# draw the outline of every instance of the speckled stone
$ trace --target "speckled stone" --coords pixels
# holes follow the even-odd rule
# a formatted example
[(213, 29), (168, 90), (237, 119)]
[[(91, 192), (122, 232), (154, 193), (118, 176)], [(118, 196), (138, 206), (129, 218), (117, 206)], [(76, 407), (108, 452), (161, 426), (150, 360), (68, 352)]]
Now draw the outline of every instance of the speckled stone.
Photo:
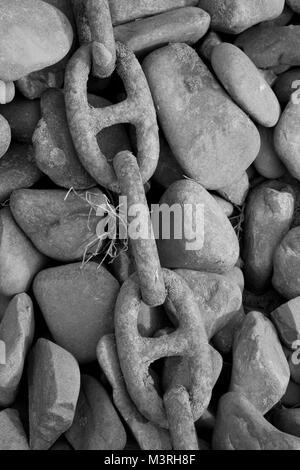
[(273, 260), (274, 265), (274, 269), (272, 281), (273, 285), (277, 291), (287, 299), (292, 299), (300, 295), (300, 227), (296, 227), (288, 232), (276, 249)]
[(251, 312), (246, 317), (241, 328), (235, 338), (233, 350), (233, 362), (230, 391), (238, 392), (242, 394), (263, 414), (269, 411), (282, 397), (285, 393), (290, 379), (290, 373), (288, 364), (274, 326), (264, 315), (258, 312)]
[(32, 301), (27, 294), (19, 294), (12, 299), (7, 308), (0, 324), (0, 340), (4, 342), (6, 351), (5, 364), (0, 364), (0, 407), (6, 407), (12, 405), (18, 392), (19, 383), (22, 377), (25, 359), (32, 342), (34, 333), (34, 317)]
[(27, 291), (31, 284), (32, 280), (36, 273), (42, 269), (46, 260), (44, 256), (39, 252), (35, 248), (20, 229), (15, 222), (8, 207), (6, 207), (0, 210), (0, 294), (10, 296)]
[(17, 142), (31, 144), (32, 142), (32, 136), (36, 126), (40, 118), (40, 101), (36, 100), (30, 101), (18, 96), (11, 102), (4, 105), (0, 105), (0, 114), (2, 114), (8, 122), (10, 126), (13, 139)]
[(28, 188), (35, 184), (40, 179), (42, 175), (35, 163), (33, 150), (32, 146), (23, 144), (12, 143), (9, 149), (6, 153), (0, 160), (0, 203), (6, 201), (14, 190), (22, 188)]
[[(200, 226), (197, 231), (199, 238), (203, 230), (204, 239), (202, 243), (198, 238), (200, 250), (195, 244), (192, 250), (187, 250), (186, 239), (179, 240), (174, 238), (158, 240), (158, 248), (161, 262), (164, 267), (189, 269), (201, 271), (214, 272), (221, 274), (228, 271), (233, 268), (237, 261), (239, 256), (239, 249), (238, 240), (232, 226), (224, 212), (209, 193), (204, 188), (194, 181), (188, 180), (180, 180), (169, 187), (160, 200), (160, 204), (166, 204), (170, 206), (177, 203), (181, 206), (184, 204), (199, 204), (204, 209), (204, 215), (199, 215), (198, 222)], [(192, 229), (192, 225), (195, 220), (195, 214), (183, 216), (186, 227)], [(195, 234), (189, 238), (192, 240)], [(188, 248), (192, 248), (191, 244)]]
[[(276, 309), (271, 313), (270, 317), (276, 327), (281, 340), (289, 349), (293, 349), (294, 343), (298, 340), (300, 340), (300, 297), (297, 297), (282, 305)], [(300, 347), (300, 341), (299, 344)]]
[(98, 226), (102, 218), (102, 214), (97, 215), (97, 205), (106, 206), (106, 198), (99, 188), (93, 188), (87, 192), (77, 192), (57, 189), (49, 190), (38, 190), (22, 189), (14, 191), (11, 196), (10, 205), (12, 213), (17, 223), (40, 252), (54, 259), (61, 261), (76, 261), (88, 256), (92, 253), (99, 252), (103, 242), (100, 238), (101, 233)]
[(296, 25), (284, 26), (262, 26), (258, 25), (246, 31), (237, 38), (235, 44), (242, 49), (255, 64), (258, 67), (264, 69), (272, 68), (279, 71), (286, 71), (289, 67), (300, 65), (300, 54), (299, 50), (300, 40), (300, 26)]
[(244, 238), (243, 259), (245, 263), (244, 268), (245, 279), (247, 287), (252, 291), (256, 293), (263, 293), (270, 287), (273, 268), (273, 259), (275, 251), (277, 247), (290, 228), (293, 218), (295, 203), (295, 199), (293, 191), (291, 187), (283, 183), (276, 181), (272, 181), (262, 184), (252, 190), (248, 199), (245, 213)]
[(81, 389), (78, 400), (74, 420), (72, 425), (66, 433), (66, 437), (75, 450), (123, 450), (126, 444), (126, 432), (114, 407), (111, 402), (107, 392), (101, 384), (91, 376), (83, 375), (81, 378)]
[(7, 451), (17, 451), (30, 450), (29, 447), (26, 435), (17, 410), (8, 408), (0, 412), (0, 450)]
[(114, 331), (114, 320), (113, 316), (115, 303), (119, 290), (119, 285), (116, 279), (104, 268), (93, 262), (90, 262), (82, 268), (81, 262), (47, 269), (39, 273), (34, 280), (33, 288), (35, 297), (56, 343), (70, 352), (81, 362), (89, 362), (96, 359), (96, 346), (99, 340), (103, 335)]
[(30, 436), (30, 448), (33, 450), (48, 450), (65, 431), (70, 428), (73, 421), (80, 388), (80, 373), (78, 364), (72, 355), (57, 345), (45, 339), (39, 339), (30, 355), (28, 383), (29, 387), (29, 414)]
[(265, 419), (261, 413), (243, 396), (237, 393), (228, 393), (220, 399), (218, 409), (217, 420), (213, 436), (213, 450), (300, 450), (300, 439), (289, 434), (285, 434), (277, 429)]
[(199, 6), (205, 10), (211, 15), (212, 21), (212, 29), (218, 31), (234, 34), (238, 34), (256, 24), (265, 21), (275, 18), (282, 13), (284, 6), (284, 0), (252, 0), (250, 3), (249, 0), (219, 0), (216, 2), (209, 0), (200, 0)]

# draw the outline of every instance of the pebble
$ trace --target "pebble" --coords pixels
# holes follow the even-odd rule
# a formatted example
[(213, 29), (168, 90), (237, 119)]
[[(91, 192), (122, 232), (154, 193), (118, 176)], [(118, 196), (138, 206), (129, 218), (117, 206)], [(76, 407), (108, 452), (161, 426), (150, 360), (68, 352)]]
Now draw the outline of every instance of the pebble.
[(194, 179), (208, 189), (214, 190), (225, 187), (241, 176), (254, 160), (259, 152), (260, 144), (260, 139), (258, 131), (250, 119), (231, 100), (193, 49), (185, 44), (172, 44), (150, 53), (142, 64), (150, 87), (162, 129), (175, 157), (187, 176)]
[(295, 227), (286, 234), (277, 248), (274, 255), (273, 261), (274, 265), (274, 269), (272, 281), (274, 288), (287, 299), (291, 299), (300, 296), (300, 227)]
[(144, 56), (153, 50), (157, 49), (170, 43), (184, 43), (192, 45), (198, 42), (206, 33), (210, 24), (210, 16), (204, 11), (199, 8), (193, 7), (187, 7), (185, 8), (176, 9), (143, 19), (116, 26), (114, 30), (115, 39), (127, 45), (139, 57)]
[(300, 406), (300, 385), (290, 380), (286, 392), (282, 398), (280, 403), (284, 406), (291, 408), (299, 408)]
[(41, 177), (41, 173), (35, 163), (33, 149), (31, 145), (25, 144), (12, 143), (9, 149), (6, 153), (0, 160), (0, 203), (2, 203), (9, 199), (12, 192), (17, 189), (24, 188), (29, 188), (35, 184)]
[(282, 432), (278, 430), (264, 418), (262, 414), (241, 394), (231, 392), (223, 396), (219, 402), (217, 420), (213, 436), (213, 450), (300, 450), (300, 439), (294, 436)]
[(64, 432), (68, 430), (72, 424), (74, 418), (80, 387), (80, 373), (78, 364), (71, 354), (66, 351), (59, 346), (41, 337), (37, 342), (30, 355), (29, 362), (28, 384), (29, 388), (29, 415), (30, 437), (30, 448), (33, 450), (48, 450)]
[(299, 136), (300, 122), (300, 96), (294, 100), (292, 98), (286, 107), (274, 132), (274, 141), (275, 149), (279, 157), (288, 170), (291, 175), (299, 181), (300, 179), (300, 165), (298, 155), (300, 151), (300, 140)]
[(97, 215), (98, 206), (106, 207), (106, 198), (100, 189), (94, 188), (87, 192), (68, 192), (62, 189), (44, 190), (38, 190), (22, 189), (14, 191), (11, 196), (10, 205), (13, 216), (20, 227), (31, 240), (34, 245), (40, 252), (53, 259), (66, 262), (71, 261), (85, 260), (91, 254), (98, 253), (102, 246), (103, 240), (99, 237), (103, 234), (98, 225), (102, 218), (102, 213)]
[[(0, 16), (1, 20), (0, 37), (1, 47), (0, 70), (0, 79), (7, 81), (15, 81), (28, 74), (59, 62), (70, 50), (73, 40), (73, 33), (71, 25), (65, 15), (45, 2), (38, 0), (23, 0), (21, 6), (19, 0), (1, 0), (0, 5)], [(14, 53), (12, 56), (12, 49)]]
[(8, 408), (1, 411), (0, 414), (0, 451), (19, 451), (30, 450), (29, 447), (26, 435), (17, 410)]
[(235, 45), (241, 48), (257, 67), (264, 69), (272, 68), (281, 72), (287, 71), (290, 67), (300, 65), (300, 54), (299, 50), (300, 40), (300, 26), (295, 25), (285, 26), (275, 26), (271, 27), (258, 25), (246, 31), (237, 38)]
[(32, 144), (32, 136), (40, 117), (40, 100), (36, 100), (30, 101), (18, 96), (10, 103), (4, 105), (0, 105), (0, 112), (8, 122), (11, 129), (12, 138), (19, 143), (23, 143)]
[(16, 294), (26, 292), (29, 288), (36, 273), (42, 269), (46, 261), (45, 257), (39, 252), (35, 248), (29, 240), (28, 240), (15, 222), (8, 207), (0, 209), (0, 294), (7, 296), (12, 296)]
[(300, 297), (297, 297), (282, 305), (276, 309), (271, 313), (270, 318), (276, 327), (281, 340), (286, 347), (293, 349), (296, 341), (300, 339)]
[(264, 315), (258, 312), (251, 312), (246, 316), (242, 326), (235, 338), (233, 350), (233, 362), (230, 391), (242, 393), (262, 414), (267, 413), (282, 397), (285, 393), (290, 379), (290, 373), (288, 364), (274, 326)]
[(254, 25), (263, 21), (271, 20), (277, 17), (282, 13), (284, 6), (284, 0), (253, 0), (250, 2), (246, 0), (220, 0), (217, 2), (213, 2), (210, 0), (200, 0), (199, 7), (204, 9), (211, 15), (212, 21), (211, 25), (213, 30), (219, 31), (232, 34), (238, 34)]
[(83, 268), (81, 263), (77, 263), (45, 269), (36, 276), (33, 286), (34, 294), (47, 324), (56, 343), (71, 353), (81, 363), (91, 362), (96, 359), (96, 346), (101, 336), (114, 331), (114, 320), (113, 316), (115, 303), (119, 290), (119, 285), (116, 279), (103, 267), (93, 262), (89, 262)]
[(84, 375), (81, 378), (81, 389), (78, 400), (75, 415), (72, 425), (68, 430), (65, 435), (67, 439), (75, 450), (88, 450), (92, 451), (99, 450), (123, 450), (126, 444), (126, 432), (110, 399), (105, 389), (97, 380), (90, 376)]
[(262, 126), (258, 126), (259, 131), (261, 140), (261, 147), (259, 152), (254, 162), (255, 168), (259, 174), (268, 179), (276, 179), (282, 177), (286, 171), (286, 170), (275, 149), (274, 142), (274, 130)]
[(0, 338), (5, 344), (6, 353), (5, 364), (0, 364), (0, 407), (8, 407), (14, 403), (18, 390), (19, 385), (23, 372), (25, 359), (32, 342), (34, 333), (34, 317), (32, 301), (28, 295), (24, 293), (15, 296), (10, 302), (6, 310), (0, 325)]
[(258, 186), (252, 190), (248, 199), (245, 213), (244, 238), (243, 259), (245, 263), (244, 270), (245, 278), (248, 289), (255, 293), (264, 293), (270, 287), (273, 268), (273, 257), (277, 247), (289, 229), (293, 219), (295, 200), (292, 188), (283, 183), (276, 181), (270, 181)]
[[(157, 240), (158, 248), (161, 262), (164, 267), (189, 269), (201, 271), (214, 272), (221, 274), (228, 271), (233, 268), (237, 261), (239, 256), (239, 247), (237, 238), (232, 226), (223, 211), (213, 198), (204, 188), (194, 181), (186, 179), (176, 182), (166, 191), (161, 199), (160, 204), (166, 204), (170, 206), (174, 204), (199, 204), (204, 210), (204, 218), (202, 213), (196, 218), (199, 225), (197, 229), (198, 236), (196, 241), (195, 234), (191, 234), (190, 240), (194, 240), (199, 243), (199, 248), (195, 244), (193, 251), (186, 249), (188, 240), (187, 238), (179, 239), (172, 238), (168, 240), (161, 239)], [(191, 224), (193, 220), (188, 223), (188, 217), (184, 217), (186, 227), (185, 234), (187, 234), (187, 229), (192, 230)], [(200, 238), (203, 228), (204, 240)], [(193, 246), (189, 244), (189, 249)], [(195, 220), (195, 214), (193, 218)]]
[(0, 142), (0, 158), (6, 153), (10, 145), (11, 141), (11, 130), (8, 122), (0, 113), (0, 133), (1, 137)]
[(212, 52), (211, 59), (212, 66), (216, 75), (230, 96), (250, 117), (263, 126), (268, 127), (274, 127), (278, 122), (281, 112), (280, 106), (276, 96), (273, 91), (252, 61), (239, 48), (232, 44), (223, 42), (215, 47)]
[(181, 7), (195, 6), (200, 2), (197, 0), (165, 0), (162, 3), (161, 0), (155, 0), (138, 2), (122, 2), (121, 4), (119, 0), (109, 0), (109, 4), (111, 12), (112, 21), (114, 25), (125, 23), (140, 18), (156, 15), (165, 11), (169, 11)]

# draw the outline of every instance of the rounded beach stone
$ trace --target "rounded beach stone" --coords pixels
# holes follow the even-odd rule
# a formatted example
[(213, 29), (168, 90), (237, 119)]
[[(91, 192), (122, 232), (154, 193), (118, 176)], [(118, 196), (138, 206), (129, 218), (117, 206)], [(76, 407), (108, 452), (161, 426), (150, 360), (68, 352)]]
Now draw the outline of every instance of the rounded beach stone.
[[(164, 204), (167, 209), (171, 209), (175, 203), (175, 218), (181, 215), (185, 229), (182, 239), (176, 239), (176, 226), (172, 220), (171, 224), (170, 239), (158, 239), (157, 243), (161, 262), (164, 267), (189, 269), (201, 271), (214, 272), (221, 274), (233, 268), (239, 258), (239, 247), (238, 240), (232, 226), (224, 212), (208, 192), (196, 182), (189, 180), (180, 180), (169, 187), (161, 199), (160, 204)], [(185, 212), (184, 204), (190, 207), (194, 210)], [(197, 224), (197, 231), (193, 233)], [(178, 213), (176, 217), (176, 208)]]
[[(197, 0), (164, 0), (163, 2), (160, 0), (155, 0), (138, 2), (125, 0), (109, 0), (109, 4), (112, 17), (112, 21), (114, 25), (128, 22), (136, 19), (159, 14), (160, 13), (183, 7), (196, 6), (200, 2)], [(79, 0), (71, 0), (75, 2)]]
[(114, 27), (114, 33), (115, 39), (127, 45), (138, 57), (143, 56), (152, 51), (170, 43), (185, 43), (192, 45), (199, 41), (206, 33), (210, 24), (210, 16), (204, 11), (199, 8), (193, 7), (187, 7), (166, 12), (137, 21), (134, 21)]
[(212, 273), (188, 270), (189, 269), (177, 269), (176, 273), (183, 277), (193, 292), (196, 300), (199, 306), (199, 310), (204, 321), (208, 337), (210, 339), (225, 326), (228, 321), (232, 318), (237, 310), (241, 307), (242, 301), (241, 291), (238, 285), (225, 277), (225, 276)]
[(4, 342), (5, 346), (5, 359), (4, 364), (0, 363), (0, 407), (6, 407), (11, 405), (15, 400), (22, 375), (26, 356), (32, 342), (34, 333), (34, 317), (32, 301), (28, 295), (24, 293), (16, 296), (10, 301), (0, 325), (0, 340)]
[(247, 288), (256, 293), (264, 293), (269, 287), (271, 282), (273, 267), (273, 257), (277, 247), (289, 229), (293, 219), (295, 203), (295, 199), (292, 188), (284, 183), (276, 181), (269, 181), (253, 189), (248, 199), (245, 215), (243, 259), (245, 263), (244, 267), (244, 271)]
[(17, 410), (8, 408), (1, 411), (0, 414), (0, 451), (17, 451), (30, 450), (29, 447), (26, 435)]
[(256, 312), (251, 312), (246, 316), (241, 328), (235, 338), (233, 350), (233, 362), (230, 391), (242, 393), (262, 414), (267, 413), (282, 397), (285, 393), (290, 379), (290, 372), (288, 364), (274, 326), (262, 313)]
[(245, 171), (239, 179), (234, 181), (229, 185), (225, 187), (218, 189), (218, 193), (225, 199), (229, 201), (235, 205), (241, 205), (245, 202), (249, 189), (249, 180), (248, 176)]
[(250, 2), (247, 0), (220, 0), (216, 2), (209, 0), (200, 0), (199, 7), (204, 9), (210, 14), (212, 22), (211, 26), (213, 30), (234, 34), (238, 34), (254, 25), (264, 21), (270, 20), (279, 16), (282, 12), (285, 4), (284, 0), (253, 0)]
[(11, 210), (16, 221), (38, 250), (51, 258), (61, 261), (76, 261), (81, 259), (85, 262), (85, 257), (93, 253), (98, 254), (103, 242), (100, 238), (101, 233), (98, 225), (102, 219), (102, 213), (97, 215), (97, 204), (106, 207), (106, 198), (100, 189), (94, 188), (87, 192), (76, 193), (58, 189), (48, 190), (38, 190), (22, 189), (14, 191), (11, 196), (10, 203)]
[(33, 291), (51, 333), (56, 343), (64, 348), (74, 355), (78, 361), (85, 363), (96, 359), (96, 345), (103, 335), (114, 332), (114, 307), (119, 290), (119, 285), (116, 279), (104, 268), (93, 262), (89, 262), (83, 268), (81, 263), (76, 263), (47, 269), (40, 272), (36, 277), (33, 284)]
[(28, 74), (59, 62), (70, 50), (73, 40), (73, 33), (71, 25), (65, 15), (57, 9), (43, 1), (37, 0), (22, 0), (22, 4), (17, 0), (0, 0), (0, 14), (1, 22), (0, 35), (1, 47), (0, 70), (0, 79), (7, 81), (15, 81)]
[(6, 207), (0, 210), (0, 294), (10, 296), (27, 291), (31, 284), (32, 280), (36, 273), (42, 269), (46, 260), (44, 256), (39, 252), (36, 249), (16, 224), (12, 216), (9, 208)]
[(300, 127), (300, 96), (291, 99), (285, 109), (274, 131), (274, 143), (276, 152), (292, 176), (298, 180), (300, 180), (300, 164), (299, 160), (300, 144), (300, 139), (299, 135)]
[(278, 332), (280, 338), (284, 345), (290, 349), (294, 349), (295, 342), (299, 340), (299, 347), (300, 345), (300, 297), (297, 297), (282, 305), (276, 309), (270, 314), (270, 318), (275, 325)]
[(300, 408), (292, 409), (280, 408), (282, 409), (276, 409), (272, 414), (272, 422), (276, 428), (283, 432), (296, 436), (300, 438)]
[(0, 106), (0, 112), (8, 122), (11, 129), (12, 138), (18, 142), (32, 144), (32, 136), (40, 117), (40, 100), (35, 100), (31, 101), (18, 97), (16, 97), (11, 103)]
[(1, 137), (0, 142), (0, 158), (6, 153), (10, 145), (11, 141), (11, 131), (10, 126), (7, 120), (0, 114), (0, 133)]
[(299, 0), (287, 0), (287, 3), (292, 10), (299, 14), (300, 14), (300, 7)]
[(239, 48), (232, 44), (228, 43), (222, 43), (213, 48), (211, 58), (211, 62), (215, 73), (226, 90), (235, 102), (258, 123), (266, 127), (274, 127), (279, 119), (281, 111), (279, 103), (275, 94), (252, 61)]
[(0, 203), (6, 201), (14, 190), (22, 188), (28, 188), (35, 184), (41, 177), (41, 173), (35, 163), (33, 152), (33, 148), (29, 145), (13, 143), (12, 144), (6, 153), (0, 160)]
[(115, 409), (104, 387), (96, 380), (92, 377), (84, 375), (81, 378), (81, 388), (72, 425), (66, 433), (65, 436), (75, 450), (113, 450), (115, 451), (124, 449), (127, 439), (125, 430)]
[(28, 388), (29, 386), (29, 417), (30, 439), (30, 448), (33, 450), (48, 450), (65, 431), (70, 428), (73, 421), (80, 388), (80, 372), (78, 364), (71, 354), (55, 344), (45, 339), (39, 339), (36, 344), (31, 353), (29, 359)]
[(255, 159), (260, 147), (260, 141), (259, 134), (254, 124), (246, 115), (228, 96), (194, 50), (186, 44), (172, 44), (154, 51), (144, 59), (143, 66), (152, 94), (161, 126), (173, 153), (186, 175), (198, 182), (208, 189), (218, 189), (228, 185), (239, 178)]
[(277, 153), (274, 146), (274, 130), (262, 126), (258, 126), (259, 131), (261, 139), (261, 147), (257, 157), (254, 162), (255, 168), (259, 174), (268, 179), (275, 179), (279, 178), (285, 174), (286, 170)]
[(240, 35), (234, 44), (241, 48), (257, 67), (264, 69), (281, 67), (283, 71), (293, 66), (300, 65), (300, 54), (299, 50), (300, 42), (300, 26), (262, 26), (259, 25), (252, 28)]
[(300, 227), (295, 227), (287, 233), (287, 234), (282, 240), (275, 252), (273, 261), (274, 263), (274, 269), (272, 283), (276, 290), (281, 294), (288, 299), (292, 299), (300, 295)]
[(279, 101), (284, 104), (288, 102), (291, 96), (296, 90), (300, 85), (300, 67), (289, 70), (286, 72), (279, 75), (274, 85), (274, 91)]
[(216, 426), (215, 426), (212, 445), (214, 450), (300, 450), (300, 439), (289, 434), (286, 434), (278, 430), (264, 418), (262, 414), (243, 395), (236, 393), (228, 393), (221, 398), (219, 402)]

